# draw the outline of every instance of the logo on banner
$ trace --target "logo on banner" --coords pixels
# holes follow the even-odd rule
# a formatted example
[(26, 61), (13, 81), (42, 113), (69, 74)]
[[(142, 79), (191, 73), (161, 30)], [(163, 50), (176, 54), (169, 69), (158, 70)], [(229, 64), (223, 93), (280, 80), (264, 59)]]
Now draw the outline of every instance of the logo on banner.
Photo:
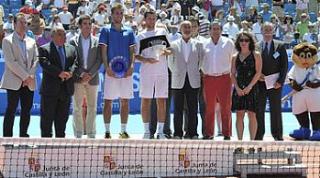
[(198, 157), (194, 160), (191, 159), (191, 156), (193, 152), (185, 148), (183, 149), (179, 149), (178, 158), (178, 165), (174, 171), (177, 174), (183, 174), (184, 176), (189, 175), (199, 175), (197, 176), (204, 175), (216, 175), (217, 171), (217, 160), (212, 159), (212, 160), (205, 161), (203, 156), (200, 156)]
[(108, 152), (103, 155), (103, 169), (99, 171), (100, 175), (105, 176), (117, 176), (126, 177), (128, 176), (141, 177), (142, 174), (143, 176), (143, 168), (142, 164), (134, 164), (136, 163), (130, 164), (131, 163), (123, 164), (123, 162), (121, 160), (117, 162), (113, 159), (117, 157), (117, 155), (113, 155), (112, 157), (111, 153)]
[(41, 168), (41, 166), (38, 153), (32, 152), (30, 157), (28, 159), (28, 163), (30, 171), (39, 172)]
[(178, 157), (179, 162), (179, 166), (182, 167), (186, 168), (190, 167), (190, 162), (191, 164), (189, 157), (187, 153), (187, 150), (185, 149), (181, 149), (183, 150), (180, 150)]
[(104, 162), (104, 167), (110, 170), (113, 170), (117, 168), (116, 162), (114, 161), (113, 160), (111, 154), (106, 154), (108, 155), (104, 155), (103, 164)]

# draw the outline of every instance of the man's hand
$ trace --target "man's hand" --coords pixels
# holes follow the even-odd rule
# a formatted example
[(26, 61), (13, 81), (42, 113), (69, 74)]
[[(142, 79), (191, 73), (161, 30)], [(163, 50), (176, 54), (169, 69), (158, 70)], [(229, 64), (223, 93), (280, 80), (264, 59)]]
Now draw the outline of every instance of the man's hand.
[(144, 63), (148, 63), (153, 64), (158, 62), (160, 61), (154, 58), (145, 58)]
[(72, 73), (70, 72), (62, 71), (59, 75), (59, 77), (61, 80), (62, 81), (68, 80), (69, 79), (72, 77)]
[(277, 89), (281, 87), (282, 85), (280, 83), (276, 82), (274, 85), (274, 88)]
[(34, 78), (30, 76), (25, 80), (23, 81), (22, 85), (23, 87), (28, 86), (34, 82)]
[(125, 76), (125, 77), (132, 76), (134, 68), (135, 67), (129, 67), (129, 68), (126, 73)]
[(110, 67), (107, 67), (106, 69), (107, 75), (111, 77), (115, 77), (115, 75), (113, 71), (112, 71)]
[(165, 49), (160, 53), (161, 57), (162, 55), (167, 56), (172, 54), (172, 50), (169, 48)]
[(84, 72), (81, 78), (81, 82), (85, 82), (85, 83), (89, 82), (92, 78), (91, 74)]
[(259, 80), (260, 81), (265, 81), (264, 77), (266, 77), (262, 74), (261, 73)]

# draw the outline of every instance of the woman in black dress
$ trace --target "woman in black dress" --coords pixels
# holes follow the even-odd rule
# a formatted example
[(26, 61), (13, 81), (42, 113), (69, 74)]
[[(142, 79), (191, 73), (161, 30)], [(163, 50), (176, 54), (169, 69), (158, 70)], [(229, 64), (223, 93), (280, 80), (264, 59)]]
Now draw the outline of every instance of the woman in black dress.
[(249, 119), (249, 125), (250, 139), (254, 140), (256, 134), (257, 126), (256, 115), (258, 88), (256, 84), (261, 74), (262, 65), (262, 61), (260, 53), (255, 50), (255, 45), (254, 40), (251, 34), (246, 32), (241, 32), (237, 37), (235, 44), (235, 46), (238, 52), (237, 54), (233, 56), (232, 62), (231, 75), (231, 79), (234, 85), (234, 89), (232, 99), (232, 110), (236, 111), (236, 124), (238, 139), (242, 141), (244, 126), (243, 121), (245, 113), (247, 112)]

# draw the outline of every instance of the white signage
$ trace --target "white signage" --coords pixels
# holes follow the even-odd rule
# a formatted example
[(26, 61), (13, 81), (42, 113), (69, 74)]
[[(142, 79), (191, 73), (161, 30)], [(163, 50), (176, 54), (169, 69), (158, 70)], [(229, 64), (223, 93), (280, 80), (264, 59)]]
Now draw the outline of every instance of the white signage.
[(180, 177), (193, 176), (221, 176), (233, 174), (233, 149), (225, 149), (221, 147), (203, 144), (183, 144), (176, 142), (152, 142), (151, 143), (141, 141), (141, 144), (125, 144), (119, 145), (109, 144), (105, 146), (100, 145), (95, 147), (85, 146), (63, 146), (59, 147), (55, 146), (39, 147), (32, 148), (24, 147), (15, 148), (9, 147), (5, 149), (4, 164), (0, 164), (4, 166), (2, 171), (5, 177), (17, 177), (21, 178), (38, 177), (45, 177), (49, 178), (54, 177), (121, 177), (164, 177), (176, 176)]

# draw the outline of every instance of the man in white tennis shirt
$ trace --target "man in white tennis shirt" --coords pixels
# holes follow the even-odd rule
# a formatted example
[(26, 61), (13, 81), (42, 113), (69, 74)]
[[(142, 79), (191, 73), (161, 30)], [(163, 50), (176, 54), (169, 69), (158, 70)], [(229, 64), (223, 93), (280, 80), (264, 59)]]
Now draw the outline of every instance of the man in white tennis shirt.
[(142, 62), (140, 74), (140, 97), (142, 98), (141, 103), (141, 112), (145, 130), (144, 137), (146, 139), (150, 138), (149, 122), (150, 120), (150, 110), (151, 100), (154, 96), (157, 100), (158, 135), (156, 136), (160, 139), (164, 139), (166, 138), (163, 132), (163, 130), (166, 112), (166, 99), (168, 96), (168, 75), (167, 62), (162, 50), (161, 49), (167, 48), (169, 44), (166, 36), (167, 34), (165, 30), (156, 28), (155, 29), (156, 15), (154, 11), (147, 11), (144, 15), (145, 20), (146, 24), (146, 29), (139, 34), (137, 38), (137, 43), (138, 45), (136, 59)]

